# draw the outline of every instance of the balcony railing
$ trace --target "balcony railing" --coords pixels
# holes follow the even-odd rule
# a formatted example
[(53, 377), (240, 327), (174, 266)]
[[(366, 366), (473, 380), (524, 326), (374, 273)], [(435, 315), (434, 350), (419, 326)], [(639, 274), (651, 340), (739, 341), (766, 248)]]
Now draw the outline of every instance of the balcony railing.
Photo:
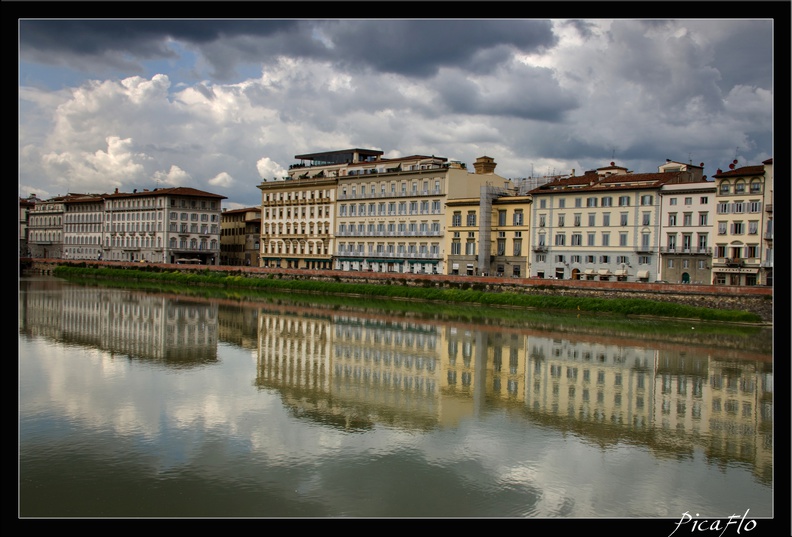
[(704, 255), (711, 256), (712, 252), (712, 248), (678, 248), (660, 247), (659, 252), (666, 255), (672, 254), (677, 255)]

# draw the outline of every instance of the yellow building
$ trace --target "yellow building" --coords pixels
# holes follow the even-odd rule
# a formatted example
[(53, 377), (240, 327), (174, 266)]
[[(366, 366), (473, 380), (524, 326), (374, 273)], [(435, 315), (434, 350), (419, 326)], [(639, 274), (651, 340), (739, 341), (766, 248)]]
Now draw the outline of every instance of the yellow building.
[(528, 277), (528, 248), (530, 236), (530, 219), (531, 197), (520, 194), (520, 188), (509, 183), (508, 187), (500, 188), (489, 186), (483, 187), (479, 197), (447, 200), (445, 245), (447, 274), (462, 275), (485, 275), (520, 277)]
[(250, 207), (236, 210), (224, 210), (221, 215), (220, 264), (236, 266), (258, 266), (259, 254), (261, 218), (261, 207)]

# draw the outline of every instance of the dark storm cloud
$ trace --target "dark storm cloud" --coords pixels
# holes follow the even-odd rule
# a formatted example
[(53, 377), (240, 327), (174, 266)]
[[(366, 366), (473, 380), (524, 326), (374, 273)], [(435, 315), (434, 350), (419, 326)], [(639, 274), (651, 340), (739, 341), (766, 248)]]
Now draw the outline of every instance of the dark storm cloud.
[[(525, 53), (536, 52), (552, 46), (557, 42), (550, 21), (534, 20), (521, 21), (455, 20), (394, 20), (374, 21), (342, 21), (325, 24), (322, 28), (332, 43), (336, 59), (351, 66), (365, 66), (379, 71), (417, 77), (433, 77), (443, 66), (453, 66), (487, 72), (507, 57), (502, 47), (509, 47)], [(499, 49), (499, 53), (489, 57), (490, 61), (482, 62), (481, 51)]]
[(175, 40), (199, 50), (212, 67), (215, 75), (226, 80), (239, 62), (265, 63), (277, 56), (302, 57), (335, 62), (352, 69), (364, 69), (415, 77), (430, 77), (446, 65), (486, 73), (511, 56), (512, 51), (537, 52), (557, 43), (550, 21), (538, 20), (517, 21), (505, 20), (339, 20), (322, 21), (266, 20), (22, 20), (20, 24), (20, 54), (22, 58), (52, 64), (72, 63), (85, 65), (86, 60), (119, 65), (147, 59), (171, 59), (177, 54), (167, 41)]
[(443, 100), (443, 107), (446, 111), (457, 114), (479, 114), (554, 122), (562, 120), (565, 113), (576, 108), (578, 104), (577, 97), (560, 87), (549, 69), (529, 67), (519, 65), (500, 69), (494, 77), (480, 77), (474, 81), (465, 77), (465, 73), (452, 73), (437, 78), (436, 87)]
[(168, 53), (163, 44), (169, 38), (199, 45), (209, 43), (222, 38), (242, 35), (251, 36), (266, 36), (289, 31), (295, 27), (297, 21), (251, 20), (39, 20), (21, 20), (20, 25), (20, 52), (26, 54), (35, 51), (54, 53), (65, 52), (101, 55), (106, 51), (121, 50), (133, 55), (149, 58)]

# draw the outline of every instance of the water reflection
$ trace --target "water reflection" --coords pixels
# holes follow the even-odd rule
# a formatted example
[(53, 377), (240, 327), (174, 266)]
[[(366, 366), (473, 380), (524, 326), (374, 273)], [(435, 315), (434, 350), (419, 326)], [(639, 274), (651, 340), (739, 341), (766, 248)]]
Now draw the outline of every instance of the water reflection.
[[(691, 343), (663, 342), (592, 330), (590, 326), (549, 329), (515, 323), (498, 326), (432, 315), (391, 315), (372, 309), (353, 311), (282, 301), (254, 303), (189, 298), (182, 295), (54, 283), (46, 278), (20, 281), (19, 334), (108, 354), (173, 372), (202, 370), (222, 375), (224, 346), (248, 350), (253, 360), (233, 365), (258, 393), (274, 394), (296, 422), (342, 435), (366, 436), (382, 429), (415, 436), (434, 434), (443, 439), (441, 451), (470, 450), (483, 466), (499, 467), (498, 474), (479, 479), (478, 487), (514, 491), (516, 482), (527, 491), (522, 510), (484, 512), (484, 516), (633, 516), (654, 513), (646, 505), (623, 512), (614, 506), (599, 509), (577, 506), (567, 489), (577, 487), (582, 471), (558, 485), (559, 493), (552, 508), (541, 507), (553, 494), (553, 486), (540, 491), (539, 468), (524, 462), (528, 452), (512, 455), (516, 460), (496, 461), (492, 457), (504, 457), (499, 433), (505, 445), (520, 446), (534, 426), (617, 455), (628, 445), (676, 465), (695, 464), (702, 453), (705, 465), (748, 468), (758, 484), (769, 487), (772, 478), (773, 378), (771, 354), (755, 350), (770, 347), (758, 340), (748, 348), (716, 346), (717, 336)], [(229, 395), (240, 386), (221, 392), (195, 390), (199, 406), (163, 404), (161, 409), (129, 409), (118, 403), (119, 430), (165, 428), (165, 421), (227, 423), (237, 451), (248, 442), (252, 452), (272, 450), (274, 437), (267, 437), (266, 427), (244, 426), (239, 415), (254, 412)], [(292, 444), (282, 428), (277, 450), (291, 457), (288, 466), (304, 456), (314, 466), (345, 451), (313, 452), (297, 433)], [(483, 448), (457, 444), (453, 433), (482, 422)], [(295, 489), (313, 502), (323, 501), (319, 479), (305, 475)], [(160, 474), (189, 460), (189, 452), (162, 446), (171, 458)], [(671, 487), (655, 493), (660, 516), (677, 516), (677, 510), (662, 511), (664, 495), (684, 494)], [(399, 464), (419, 474), (428, 468), (398, 452)], [(489, 431), (492, 416), (508, 416), (504, 431)], [(191, 445), (198, 440), (195, 432), (165, 433)], [(715, 508), (742, 502), (740, 487), (734, 487), (733, 495)], [(370, 451), (352, 464), (368, 468), (374, 459)], [(771, 510), (768, 504), (747, 506), (764, 516)], [(563, 476), (567, 460), (551, 469)], [(445, 516), (477, 516), (464, 511)], [(679, 514), (691, 507), (679, 504)], [(331, 442), (345, 444), (341, 435)], [(169, 419), (156, 420), (158, 411)], [(592, 481), (609, 479), (599, 474)]]

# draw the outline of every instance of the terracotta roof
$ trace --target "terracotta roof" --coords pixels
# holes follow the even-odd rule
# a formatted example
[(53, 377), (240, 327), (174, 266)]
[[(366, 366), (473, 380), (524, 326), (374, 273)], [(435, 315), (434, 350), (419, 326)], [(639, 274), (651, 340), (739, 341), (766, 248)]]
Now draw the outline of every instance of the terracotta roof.
[(249, 207), (245, 208), (237, 209), (223, 211), (223, 214), (229, 214), (244, 213), (252, 211), (259, 211), (262, 209), (259, 207)]
[(627, 174), (616, 174), (605, 176), (599, 176), (595, 173), (590, 172), (584, 175), (554, 180), (528, 192), (533, 195), (542, 194), (552, 194), (562, 192), (591, 192), (619, 190), (630, 190), (650, 188), (657, 188), (665, 184), (686, 183), (689, 176), (688, 172), (658, 172), (637, 174), (633, 173)]
[(228, 197), (207, 192), (188, 187), (175, 187), (171, 188), (158, 188), (151, 190), (145, 190), (129, 193), (124, 193), (118, 192), (104, 196), (110, 198), (122, 198), (151, 196), (153, 194), (159, 196), (166, 196), (164, 195), (175, 196), (204, 197), (220, 199), (226, 199)]
[(712, 177), (719, 178), (736, 177), (749, 176), (764, 175), (764, 166), (760, 165), (756, 165), (752, 166), (747, 166), (724, 172), (720, 171)]

